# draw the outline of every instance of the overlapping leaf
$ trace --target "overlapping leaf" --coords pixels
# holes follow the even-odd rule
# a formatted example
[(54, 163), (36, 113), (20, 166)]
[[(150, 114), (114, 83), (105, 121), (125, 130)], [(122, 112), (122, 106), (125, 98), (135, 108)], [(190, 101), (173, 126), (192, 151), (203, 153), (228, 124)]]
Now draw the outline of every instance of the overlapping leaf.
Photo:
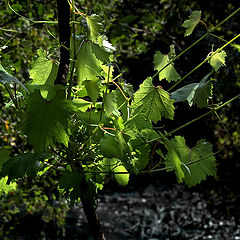
[(0, 197), (2, 194), (6, 194), (10, 192), (15, 190), (17, 186), (18, 185), (14, 182), (12, 182), (8, 184), (8, 178), (7, 176), (5, 177), (0, 179)]
[(132, 104), (132, 108), (135, 109), (135, 113), (141, 115), (144, 119), (153, 121), (154, 122), (160, 121), (162, 117), (173, 119), (174, 115), (174, 108), (173, 104), (174, 100), (170, 99), (169, 94), (167, 91), (163, 90), (160, 86), (156, 87), (152, 84), (152, 79), (153, 78), (149, 77), (141, 84), (139, 89), (134, 95), (134, 100)]
[(28, 137), (29, 141), (33, 146), (35, 150), (39, 152), (46, 151), (48, 147), (53, 145), (56, 142), (63, 143), (66, 147), (68, 144), (70, 131), (69, 126), (68, 120), (71, 113), (73, 109), (70, 101), (66, 100), (63, 92), (58, 92), (56, 96), (52, 100), (48, 101), (42, 98), (39, 91), (35, 90), (28, 98), (27, 107), (27, 116), (25, 124), (25, 132)]
[(189, 36), (193, 31), (196, 26), (199, 22), (201, 18), (201, 11), (193, 11), (190, 16), (188, 20), (184, 21), (185, 22), (181, 25), (185, 28), (186, 28), (185, 35), (183, 36)]
[(225, 59), (227, 55), (225, 51), (223, 49), (222, 51), (215, 53), (213, 53), (209, 61), (210, 65), (212, 66), (215, 71), (218, 71), (220, 67), (225, 66), (226, 66), (225, 61)]
[(154, 70), (160, 71), (159, 74), (159, 80), (165, 79), (169, 82), (174, 81), (176, 81), (181, 78), (180, 76), (175, 69), (173, 64), (172, 62), (169, 66), (165, 67), (171, 59), (172, 58), (173, 58), (175, 53), (173, 48), (171, 47), (168, 55), (164, 55), (159, 51), (158, 50), (154, 56)]
[(54, 82), (57, 76), (58, 67), (55, 61), (49, 59), (44, 51), (40, 49), (37, 50), (38, 57), (32, 64), (31, 70), (29, 71), (30, 75), (30, 77), (33, 81), (32, 82), (33, 84), (42, 85), (47, 84), (51, 86), (55, 85), (54, 84)]
[(95, 81), (99, 79), (96, 77), (101, 75), (101, 61), (98, 60), (92, 50), (92, 47), (90, 42), (86, 41), (85, 40), (82, 44), (77, 57), (76, 69), (77, 71), (77, 80), (79, 81), (90, 80)]
[(190, 106), (191, 106), (194, 104), (195, 104), (200, 108), (204, 107), (208, 104), (208, 100), (211, 93), (211, 89), (212, 85), (210, 81), (207, 81), (207, 80), (211, 74), (211, 73), (207, 75), (198, 83), (192, 83), (185, 86), (179, 89), (172, 93), (171, 92), (171, 96), (175, 101), (176, 102), (183, 101), (187, 100)]
[[(181, 162), (181, 168), (184, 173), (184, 180), (189, 187), (193, 186), (197, 184), (206, 179), (206, 176), (216, 176), (216, 161), (212, 151), (212, 145), (204, 140), (198, 141), (195, 147), (191, 149), (186, 146), (185, 139), (179, 136), (177, 136), (171, 140), (171, 146), (178, 155)], [(173, 166), (171, 154), (167, 154), (166, 166)]]
[(96, 41), (98, 36), (99, 36), (100, 32), (102, 26), (101, 19), (98, 15), (94, 14), (90, 15), (92, 16), (86, 16), (86, 19), (89, 30), (89, 40)]

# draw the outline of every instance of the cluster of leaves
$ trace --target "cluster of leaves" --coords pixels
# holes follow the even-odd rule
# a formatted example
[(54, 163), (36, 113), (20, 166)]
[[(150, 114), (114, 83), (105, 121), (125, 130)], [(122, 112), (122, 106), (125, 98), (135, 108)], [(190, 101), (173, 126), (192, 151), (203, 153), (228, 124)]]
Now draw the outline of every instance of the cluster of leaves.
[[(96, 15), (88, 15), (78, 12), (78, 18), (73, 22), (75, 31), (71, 35), (71, 44), (70, 51), (71, 61), (67, 86), (54, 84), (57, 75), (58, 63), (49, 53), (38, 49), (38, 56), (31, 66), (29, 83), (23, 85), (0, 64), (0, 81), (8, 90), (13, 103), (12, 107), (19, 113), (19, 126), (22, 134), (27, 136), (28, 142), (33, 148), (29, 151), (15, 155), (4, 148), (0, 149), (1, 157), (0, 162), (1, 169), (0, 177), (4, 179), (4, 189), (14, 187), (7, 184), (25, 176), (41, 175), (53, 168), (63, 169), (59, 182), (59, 191), (68, 194), (73, 201), (79, 199), (94, 200), (98, 189), (102, 189), (106, 177), (113, 175), (118, 183), (124, 187), (128, 182), (130, 174), (149, 173), (153, 170), (144, 170), (150, 161), (151, 142), (158, 141), (161, 145), (162, 151), (158, 151), (160, 158), (158, 165), (163, 164), (168, 171), (175, 170), (178, 182), (185, 182), (188, 186), (192, 186), (204, 180), (207, 175), (216, 175), (216, 164), (211, 144), (202, 138), (192, 149), (187, 146), (183, 137), (179, 136), (169, 139), (170, 133), (154, 130), (154, 123), (158, 123), (162, 118), (174, 120), (175, 101), (188, 101), (190, 106), (194, 104), (201, 108), (208, 106), (208, 100), (212, 93), (212, 82), (208, 74), (201, 82), (188, 85), (170, 94), (159, 85), (155, 87), (152, 76), (145, 79), (134, 94), (115, 71), (112, 54), (115, 49), (108, 41), (106, 36), (102, 34), (100, 18)], [(173, 61), (176, 57), (174, 47), (171, 45), (169, 54), (165, 55), (158, 51), (154, 57), (154, 69), (158, 72), (154, 75), (159, 77), (159, 81), (166, 79), (169, 83), (182, 80), (174, 67)], [(219, 49), (206, 57), (215, 72), (225, 64), (226, 53)], [(201, 12), (193, 12), (189, 19), (183, 25), (186, 29), (186, 35), (189, 35), (200, 20)], [(19, 84), (19, 97), (11, 91), (11, 84)]]

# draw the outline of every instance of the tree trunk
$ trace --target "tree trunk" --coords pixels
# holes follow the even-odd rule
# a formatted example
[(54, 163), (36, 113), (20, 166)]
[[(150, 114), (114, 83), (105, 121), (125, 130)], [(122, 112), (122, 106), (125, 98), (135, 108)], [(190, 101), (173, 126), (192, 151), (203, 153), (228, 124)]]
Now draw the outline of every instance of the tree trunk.
[(105, 239), (101, 226), (97, 213), (95, 208), (90, 201), (84, 200), (84, 198), (81, 199), (83, 209), (87, 219), (88, 223), (88, 225), (93, 236), (95, 240), (105, 240)]
[[(70, 58), (70, 23), (69, 25), (70, 19), (70, 8), (68, 0), (57, 0), (58, 18), (59, 36), (60, 46), (61, 44), (60, 51), (60, 62), (56, 80), (55, 79), (55, 84), (59, 84), (66, 85), (67, 81), (66, 81), (69, 68)], [(92, 201), (84, 197), (84, 192), (82, 198), (81, 196), (82, 206), (87, 219), (90, 230), (95, 240), (105, 240), (105, 239), (97, 213)], [(84, 180), (84, 184), (83, 188), (88, 192), (88, 185)]]

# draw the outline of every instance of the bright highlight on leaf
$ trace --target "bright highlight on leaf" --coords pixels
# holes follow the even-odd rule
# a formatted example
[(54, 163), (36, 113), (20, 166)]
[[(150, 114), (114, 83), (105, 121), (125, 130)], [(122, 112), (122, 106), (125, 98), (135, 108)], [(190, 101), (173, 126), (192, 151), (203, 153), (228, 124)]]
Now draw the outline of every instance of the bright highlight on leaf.
[(79, 81), (90, 80), (94, 81), (98, 80), (97, 76), (100, 76), (101, 69), (100, 64), (101, 66), (101, 63), (96, 57), (92, 50), (91, 43), (87, 41), (84, 41), (81, 46), (79, 53), (77, 57), (77, 62), (76, 66), (77, 72), (77, 80)]
[(54, 82), (57, 76), (58, 67), (56, 63), (48, 58), (46, 52), (40, 49), (37, 50), (38, 58), (32, 63), (32, 67), (30, 71), (29, 70), (30, 76), (30, 77), (33, 81), (32, 82), (33, 84), (42, 85), (47, 84), (51, 86), (55, 85), (54, 84)]
[(185, 86), (177, 90), (171, 94), (171, 96), (175, 101), (176, 102), (185, 101), (186, 99), (191, 107), (194, 103), (195, 104), (200, 108), (204, 107), (208, 104), (208, 100), (211, 93), (211, 91), (212, 85), (210, 81), (207, 81), (207, 80), (211, 74), (211, 73), (207, 75), (198, 83), (192, 83)]
[(215, 71), (218, 71), (220, 67), (225, 66), (226, 66), (225, 61), (225, 59), (227, 55), (225, 51), (223, 49), (222, 51), (215, 53), (213, 53), (209, 61), (210, 65), (214, 68)]
[(159, 80), (165, 79), (169, 82), (174, 81), (176, 81), (181, 78), (179, 74), (176, 71), (172, 63), (168, 66), (165, 68), (164, 68), (171, 59), (175, 56), (175, 52), (173, 47), (171, 47), (175, 45), (171, 45), (169, 54), (168, 55), (164, 55), (159, 51), (158, 50), (154, 56), (154, 70), (160, 71), (159, 74)]
[(184, 36), (189, 36), (193, 31), (196, 26), (199, 22), (201, 18), (201, 11), (193, 11), (190, 16), (188, 20), (185, 20), (183, 24), (182, 25), (182, 26), (187, 29), (186, 30)]
[(96, 41), (97, 37), (98, 37), (102, 26), (101, 22), (101, 18), (97, 15), (95, 14), (90, 15), (92, 16), (86, 16), (87, 26), (88, 24), (89, 30), (89, 40)]
[(70, 114), (73, 109), (71, 102), (65, 99), (64, 92), (58, 92), (54, 98), (49, 101), (47, 101), (41, 97), (40, 92), (36, 90), (28, 97), (27, 114), (25, 125), (25, 132), (28, 137), (29, 141), (34, 147), (35, 151), (40, 152), (46, 151), (49, 146), (53, 146), (55, 142), (61, 143), (67, 146), (68, 144), (70, 132), (68, 120)]
[[(117, 173), (116, 175), (115, 173), (115, 178), (119, 185), (124, 186), (126, 186), (128, 183), (129, 179), (129, 175), (127, 170), (126, 169), (123, 165), (119, 165), (121, 166), (116, 166), (118, 167), (114, 168), (114, 172)], [(122, 174), (118, 174), (119, 173), (124, 173)]]
[(144, 119), (152, 121), (156, 123), (157, 121), (161, 120), (162, 117), (173, 119), (174, 115), (174, 108), (173, 104), (174, 100), (170, 99), (169, 94), (167, 91), (163, 90), (160, 86), (156, 87), (152, 84), (152, 79), (153, 78), (149, 77), (141, 84), (139, 89), (134, 95), (134, 100), (132, 104), (132, 108), (135, 110), (134, 114), (140, 114)]
[(8, 178), (7, 176), (1, 179), (0, 180), (0, 197), (2, 194), (6, 194), (12, 191), (16, 190), (17, 184), (14, 182), (8, 184), (7, 181), (8, 183)]

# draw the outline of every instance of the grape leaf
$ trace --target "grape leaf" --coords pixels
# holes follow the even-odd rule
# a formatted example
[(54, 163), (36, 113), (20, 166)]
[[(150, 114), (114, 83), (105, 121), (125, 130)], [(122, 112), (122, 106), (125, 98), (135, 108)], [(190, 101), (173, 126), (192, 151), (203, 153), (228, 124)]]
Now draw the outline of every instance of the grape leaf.
[(0, 196), (4, 194), (6, 194), (12, 191), (16, 190), (17, 184), (14, 182), (13, 182), (9, 184), (6, 182), (8, 182), (8, 178), (7, 176), (1, 179), (0, 180)]
[(101, 28), (102, 28), (101, 19), (98, 15), (94, 14), (90, 15), (92, 16), (86, 16), (86, 20), (89, 30), (89, 35), (88, 39), (93, 41), (97, 40), (98, 35), (99, 36)]
[(153, 121), (154, 122), (158, 122), (156, 121), (161, 120), (162, 117), (173, 119), (174, 115), (174, 108), (173, 104), (174, 100), (171, 100), (167, 91), (163, 90), (160, 86), (156, 87), (152, 84), (152, 79), (153, 78), (149, 77), (140, 85), (139, 91), (138, 89), (136, 93), (134, 93), (134, 100), (132, 104), (132, 108), (135, 110), (134, 114), (140, 114), (144, 119)]
[(201, 11), (193, 11), (190, 16), (188, 20), (185, 20), (183, 24), (182, 25), (182, 26), (187, 29), (186, 30), (184, 36), (189, 36), (193, 31), (196, 26), (199, 22), (201, 18)]
[(111, 54), (112, 53), (105, 50), (105, 49), (99, 46), (99, 45), (92, 42), (91, 43), (92, 51), (98, 60), (99, 60), (104, 63), (105, 63), (109, 61), (109, 58)]
[(104, 101), (104, 109), (106, 113), (107, 117), (108, 116), (112, 113), (115, 108), (116, 110), (116, 97), (114, 93), (115, 92), (110, 92), (112, 93), (106, 93)]
[(32, 63), (31, 70), (29, 71), (30, 77), (33, 81), (32, 82), (33, 84), (42, 85), (47, 84), (51, 86), (55, 85), (54, 84), (54, 82), (57, 76), (58, 67), (55, 61), (48, 59), (47, 55), (43, 50), (39, 49), (37, 51), (39, 57)]
[(82, 83), (85, 85), (88, 95), (91, 99), (94, 104), (95, 104), (99, 96), (99, 91), (100, 93), (98, 83), (99, 82), (95, 81), (87, 80)]
[(190, 106), (193, 106), (191, 105), (195, 104), (200, 108), (205, 107), (208, 103), (208, 99), (211, 93), (212, 84), (209, 80), (208, 82), (207, 80), (212, 73), (210, 73), (204, 77), (199, 83), (192, 83), (185, 86), (179, 89), (172, 93), (171, 94), (172, 99), (174, 99), (176, 103), (177, 102), (183, 101), (187, 100)]
[(183, 182), (185, 175), (182, 169), (182, 163), (180, 157), (181, 157), (179, 152), (175, 145), (174, 146), (173, 140), (168, 140), (163, 134), (159, 132), (163, 141), (164, 144), (168, 151), (168, 152), (165, 158), (166, 162), (165, 163), (166, 167), (170, 167), (173, 166), (175, 170), (175, 173), (177, 177), (177, 179), (179, 183)]
[(101, 138), (100, 143), (100, 149), (101, 153), (105, 156), (103, 157), (114, 158), (120, 157), (119, 150), (119, 145), (117, 141), (116, 141), (114, 136), (107, 134), (106, 134)]
[(27, 92), (28, 92), (28, 89), (16, 78), (7, 72), (3, 67), (1, 63), (0, 64), (0, 83), (5, 84), (9, 84), (13, 81), (15, 83), (19, 85)]
[(26, 174), (29, 176), (33, 176), (40, 170), (41, 166), (40, 161), (45, 157), (41, 154), (42, 155), (35, 153), (22, 153), (18, 155), (13, 157), (12, 157), (6, 161), (3, 165), (0, 175), (0, 177), (3, 177), (8, 176), (8, 182), (10, 182), (15, 179), (22, 177)]
[(83, 99), (73, 99), (72, 103), (73, 101), (73, 103), (77, 108), (79, 110), (83, 112), (86, 112), (87, 109), (91, 107), (92, 103)]
[(66, 147), (68, 144), (70, 131), (69, 126), (68, 119), (70, 115), (73, 110), (73, 107), (70, 101), (66, 100), (64, 92), (58, 92), (54, 98), (49, 101), (47, 101), (41, 97), (40, 92), (36, 90), (31, 94), (29, 95), (27, 103), (27, 113), (24, 131), (28, 137), (29, 141), (37, 152), (46, 151), (48, 147), (53, 145), (56, 142), (63, 143)]
[(76, 63), (77, 80), (79, 81), (90, 80), (94, 81), (98, 80), (98, 77), (96, 77), (101, 75), (101, 61), (98, 60), (92, 50), (91, 43), (87, 41), (84, 41), (81, 46), (81, 47), (77, 56)]
[[(184, 173), (184, 180), (186, 184), (190, 187), (195, 185), (199, 183), (203, 180), (205, 180), (207, 175), (212, 176), (216, 176), (216, 161), (212, 151), (212, 145), (204, 140), (201, 140), (197, 142), (196, 146), (191, 149), (186, 146), (185, 140), (182, 136), (177, 136), (171, 140), (171, 144), (179, 154), (181, 160), (184, 165), (182, 165), (182, 169)], [(172, 164), (170, 160), (171, 159), (167, 159), (166, 166), (171, 166)], [(197, 161), (195, 163), (188, 165), (188, 163), (193, 161)]]
[(79, 187), (80, 183), (82, 179), (82, 175), (80, 174), (67, 171), (65, 171), (59, 180), (59, 187), (60, 189), (64, 189), (69, 190), (75, 187)]
[(138, 138), (138, 139), (131, 140), (130, 143), (132, 147), (132, 155), (134, 156), (133, 161), (134, 166), (139, 170), (141, 170), (145, 168), (149, 162), (149, 154), (151, 149), (149, 144), (144, 143), (144, 141)]
[(225, 61), (225, 59), (227, 55), (225, 51), (223, 49), (222, 51), (215, 53), (214, 52), (209, 60), (210, 65), (214, 68), (215, 71), (218, 71), (220, 67), (225, 66), (226, 66)]
[[(168, 66), (165, 68), (164, 68), (170, 60), (168, 60), (174, 56), (173, 50), (170, 50), (169, 55), (164, 55), (159, 51), (158, 50), (154, 56), (154, 70), (160, 71), (159, 74), (159, 80), (165, 79), (169, 82), (174, 81), (176, 81), (181, 78), (179, 74), (176, 71), (172, 63)], [(160, 70), (163, 69), (162, 71)]]
[[(118, 166), (114, 168), (114, 172), (116, 173), (115, 175), (115, 179), (118, 183), (118, 184), (122, 186), (126, 186), (128, 184), (129, 180), (129, 176), (128, 172), (124, 166), (123, 165), (119, 165), (121, 166)], [(117, 174), (119, 173), (124, 173), (122, 174)]]

